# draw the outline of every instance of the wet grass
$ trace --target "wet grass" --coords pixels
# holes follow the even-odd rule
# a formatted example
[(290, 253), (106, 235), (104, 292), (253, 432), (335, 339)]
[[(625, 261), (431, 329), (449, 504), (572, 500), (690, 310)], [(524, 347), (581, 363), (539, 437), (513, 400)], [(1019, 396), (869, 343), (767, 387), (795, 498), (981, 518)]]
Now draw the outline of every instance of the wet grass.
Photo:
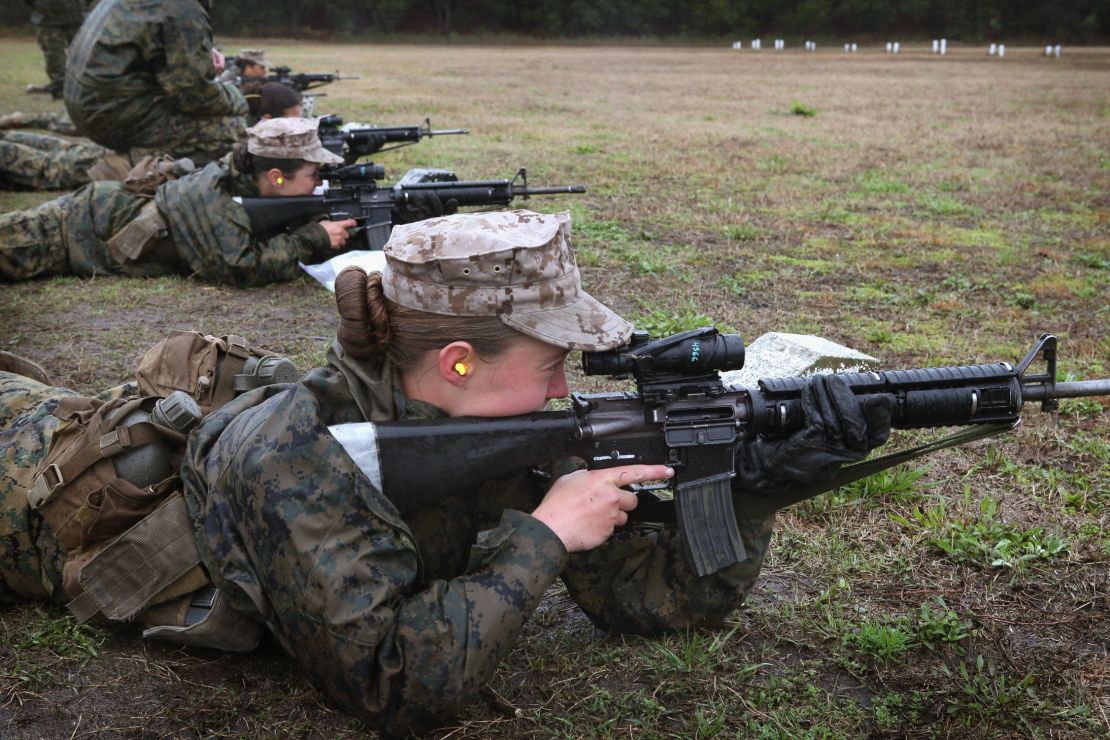
[[(224, 48), (263, 44), (274, 59), (303, 70), (343, 70), (362, 79), (333, 85), (319, 104), (354, 121), (472, 128), (471, 136), (438, 138), (380, 157), (391, 177), (417, 166), (451, 167), (465, 180), (507, 176), (526, 165), (535, 184), (584, 183), (587, 195), (520, 203), (538, 210), (571, 209), (584, 278), (591, 291), (653, 332), (671, 332), (714, 321), (753, 339), (766, 331), (815, 332), (878, 357), (888, 367), (1016, 361), (1041, 330), (1060, 335), (1060, 371), (1078, 378), (1110, 376), (1110, 118), (1106, 117), (1110, 50), (1082, 50), (1051, 63), (1031, 49), (1012, 49), (1003, 64), (967, 50), (940, 60), (925, 54), (746, 54), (711, 49), (527, 47), (341, 46), (231, 40)], [(560, 587), (553, 588), (485, 693), (443, 737), (692, 737), (997, 736), (1100, 737), (1110, 733), (1106, 639), (1110, 612), (1110, 411), (1105, 400), (1067, 402), (1055, 416), (1030, 408), (1019, 431), (885, 474), (782, 513), (761, 583), (724, 630), (681, 632), (656, 641), (607, 635), (593, 628)], [(90, 735), (345, 736), (361, 731), (311, 689), (272, 643), (248, 657), (145, 645), (126, 629), (85, 631), (58, 610), (27, 606), (0, 612), (0, 734), (7, 737)], [(182, 278), (149, 280), (58, 278), (0, 288), (0, 346), (44, 363), (58, 382), (91, 393), (126, 377), (140, 353), (176, 328), (239, 334), (291, 357), (304, 369), (320, 363), (335, 328), (330, 295), (309, 281), (237, 292)], [(6, 42), (0, 96), (4, 110), (52, 107), (20, 91), (41, 73), (33, 41)], [(0, 193), (3, 210), (33, 206), (48, 195)], [(904, 434), (902, 443), (923, 441), (929, 434)]]

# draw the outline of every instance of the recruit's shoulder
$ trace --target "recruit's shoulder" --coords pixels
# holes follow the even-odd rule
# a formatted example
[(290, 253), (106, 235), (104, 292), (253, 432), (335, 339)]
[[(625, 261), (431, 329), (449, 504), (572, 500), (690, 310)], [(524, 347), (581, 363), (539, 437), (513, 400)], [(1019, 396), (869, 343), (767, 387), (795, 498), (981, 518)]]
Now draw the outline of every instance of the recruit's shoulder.
[[(363, 489), (365, 477), (327, 428), (333, 424), (365, 420), (350, 393), (345, 376), (331, 365), (311, 370), (296, 383), (267, 386), (245, 394), (210, 413), (190, 436), (183, 472), (187, 490), (198, 502), (216, 492), (223, 494), (232, 489), (257, 489), (276, 496), (295, 495), (297, 491), (321, 490), (337, 486), (344, 489)], [(375, 490), (371, 507), (393, 518), (393, 507)], [(336, 491), (336, 498), (343, 498), (347, 493)]]

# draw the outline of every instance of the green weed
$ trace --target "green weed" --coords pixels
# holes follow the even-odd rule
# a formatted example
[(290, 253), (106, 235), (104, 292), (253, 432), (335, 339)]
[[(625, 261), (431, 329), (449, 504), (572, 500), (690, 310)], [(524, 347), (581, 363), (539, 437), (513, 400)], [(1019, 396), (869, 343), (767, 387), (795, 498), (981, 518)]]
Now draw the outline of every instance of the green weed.
[(760, 236), (762, 232), (759, 228), (750, 223), (745, 223), (741, 224), (730, 224), (725, 226), (723, 230), (726, 237), (733, 241), (741, 242), (753, 240)]
[(889, 622), (882, 620), (865, 620), (857, 625), (854, 630), (845, 635), (842, 640), (844, 645), (885, 665), (903, 654), (912, 650), (915, 646), (913, 635), (908, 632), (902, 624)]
[(726, 331), (727, 327), (717, 322), (711, 317), (699, 312), (696, 308), (688, 305), (677, 310), (653, 309), (648, 312), (634, 316), (629, 319), (638, 329), (646, 330), (654, 337), (660, 337), (705, 326), (716, 325), (722, 331)]
[(1002, 719), (1018, 724), (1028, 732), (1033, 731), (1028, 719), (1042, 706), (1033, 687), (1034, 681), (1031, 673), (1016, 679), (997, 669), (994, 663), (978, 654), (971, 670), (966, 664), (960, 664), (955, 672), (945, 665), (941, 670), (952, 682), (952, 686), (944, 700), (947, 712), (969, 728), (986, 723), (994, 723)]
[(1068, 542), (1041, 527), (1033, 527), (1026, 530), (998, 521), (999, 501), (985, 497), (980, 504), (978, 516), (971, 520), (955, 518), (943, 500), (924, 509), (915, 507), (909, 518), (892, 514), (892, 519), (907, 528), (922, 532), (926, 541), (954, 560), (983, 567), (1001, 567), (1011, 569), (1016, 576), (1022, 574), (1030, 563), (1051, 558), (1067, 551)]
[(965, 620), (961, 620), (956, 612), (947, 606), (943, 599), (938, 598), (934, 604), (923, 603), (916, 616), (916, 635), (921, 644), (930, 648), (940, 643), (953, 644), (962, 655), (963, 650), (960, 643), (971, 636), (972, 622)]
[(737, 626), (725, 633), (718, 633), (693, 630), (662, 640), (648, 643), (652, 659), (646, 659), (648, 665), (656, 670), (685, 673), (730, 663), (732, 659), (722, 650), (738, 629)]
[(900, 181), (888, 178), (880, 170), (870, 169), (857, 176), (857, 184), (861, 192), (876, 194), (892, 194), (907, 193), (911, 190), (910, 186)]
[[(35, 692), (56, 682), (55, 670), (72, 661), (82, 666), (97, 656), (106, 638), (102, 632), (91, 626), (78, 623), (71, 615), (51, 616), (40, 608), (35, 608), (27, 619), (16, 625), (10, 625), (0, 616), (0, 634), (4, 637), (0, 655), (5, 657), (0, 663), (0, 678), (11, 681), (23, 690)], [(51, 656), (44, 660), (43, 654)]]
[(930, 466), (912, 468), (902, 465), (884, 470), (809, 500), (796, 508), (800, 511), (812, 514), (822, 514), (842, 506), (860, 506), (871, 508), (882, 506), (894, 501), (916, 500), (921, 498), (923, 491), (936, 483), (919, 483), (930, 471)]
[(793, 101), (791, 105), (790, 112), (792, 115), (804, 117), (813, 117), (817, 115), (817, 112), (815, 108), (806, 105), (798, 101)]

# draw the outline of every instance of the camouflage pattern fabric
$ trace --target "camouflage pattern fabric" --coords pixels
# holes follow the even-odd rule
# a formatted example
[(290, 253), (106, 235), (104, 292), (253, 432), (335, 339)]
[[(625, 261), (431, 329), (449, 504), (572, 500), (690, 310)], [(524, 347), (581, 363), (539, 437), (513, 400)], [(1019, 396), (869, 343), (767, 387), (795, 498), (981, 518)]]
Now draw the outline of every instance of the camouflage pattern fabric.
[[(467, 495), (452, 496), (402, 519), (388, 499), (375, 489), (326, 428), (333, 423), (433, 417), (441, 413), (428, 405), (404, 400), (390, 368), (381, 361), (353, 361), (333, 346), (328, 367), (316, 369), (288, 389), (270, 386), (241, 397), (211, 414), (191, 437), (182, 476), (202, 558), (216, 584), (238, 609), (263, 621), (314, 682), (345, 710), (392, 736), (422, 732), (451, 720), (474, 697), (512, 647), (546, 589), (562, 573), (571, 591), (595, 621), (612, 629), (645, 633), (718, 621), (739, 603), (758, 571), (770, 534), (770, 521), (744, 526), (751, 559), (709, 579), (695, 579), (684, 565), (673, 526), (629, 527), (612, 541), (584, 555), (569, 558), (559, 539), (544, 525), (527, 514), (542, 499), (543, 489), (526, 471)], [(472, 548), (482, 531), (483, 547)]]
[(344, 161), (342, 157), (324, 148), (318, 136), (319, 119), (295, 117), (289, 118), (280, 117), (260, 121), (247, 130), (247, 146), (249, 153), (257, 156), (289, 159), (302, 159), (308, 162), (324, 165), (341, 165)]
[(44, 203), (33, 209), (11, 212), (0, 215), (0, 280), (13, 281), (29, 279), (41, 275), (66, 274), (70, 272), (66, 247), (63, 234), (66, 212), (72, 196), (64, 196), (58, 199)]
[(257, 285), (292, 279), (302, 274), (297, 263), (327, 249), (330, 240), (324, 228), (313, 222), (263, 241), (252, 237), (246, 213), (231, 197), (258, 195), (251, 179), (235, 172), (229, 163), (216, 163), (159, 187), (154, 198), (169, 227), (171, 253), (155, 251), (134, 262), (121, 263), (109, 253), (108, 240), (139, 215), (150, 199), (124, 190), (118, 181), (94, 182), (73, 193), (32, 209), (0, 215), (0, 280), (13, 281), (54, 274), (155, 276), (168, 273), (196, 274), (205, 280), (236, 285)]
[(574, 350), (600, 351), (626, 344), (633, 326), (582, 289), (580, 275), (570, 243), (570, 213), (541, 214), (521, 209), (502, 212), (462, 213), (395, 226), (384, 249), (386, 260), (382, 281), (385, 296), (409, 308), (439, 314), (459, 316), (497, 316), (509, 326), (540, 341)]
[(54, 98), (61, 98), (65, 74), (67, 47), (81, 26), (85, 11), (85, 6), (82, 0), (35, 0), (29, 4), (32, 8), (31, 23), (35, 28), (37, 42), (44, 55), (47, 75), (50, 81), (46, 88)]
[[(21, 375), (0, 371), (0, 604), (29, 600), (52, 600), (62, 605), (69, 600), (62, 587), (61, 573), (65, 558), (52, 532), (29, 507), (27, 493), (44, 461), (58, 421), (52, 414), (61, 398), (78, 395), (71, 390), (46, 385)], [(104, 401), (137, 394), (137, 384), (131, 382), (108, 390), (96, 397)]]
[(211, 56), (212, 47), (209, 14), (198, 0), (102, 0), (92, 11), (71, 44), (66, 70), (65, 105), (78, 129), (95, 142), (137, 158), (145, 154), (167, 153), (176, 158), (189, 157), (200, 165), (224, 155), (243, 135), (247, 105), (236, 86), (217, 82)]
[(37, 42), (44, 55), (46, 73), (49, 79), (49, 84), (45, 86), (47, 90), (53, 98), (58, 99), (62, 97), (64, 84), (66, 64), (66, 53), (68, 45), (79, 29), (80, 24), (59, 26), (47, 25), (37, 25), (35, 29)]
[(258, 197), (258, 189), (251, 178), (234, 170), (230, 157), (219, 163), (211, 163), (199, 171), (160, 186), (154, 199), (167, 222), (178, 253), (187, 266), (187, 270), (208, 281), (239, 286), (251, 286), (291, 280), (303, 275), (298, 263), (307, 262), (330, 248), (330, 237), (319, 223), (310, 222), (263, 240), (251, 235), (249, 218), (242, 206), (232, 201), (233, 196)]
[(107, 150), (95, 144), (52, 136), (23, 132), (6, 132), (0, 135), (0, 186), (7, 184), (37, 190), (72, 190), (91, 181), (87, 171), (106, 154)]
[(19, 129), (23, 128), (42, 129), (70, 136), (80, 135), (65, 111), (50, 112), (27, 113), (15, 112), (10, 114), (0, 115), (0, 129)]

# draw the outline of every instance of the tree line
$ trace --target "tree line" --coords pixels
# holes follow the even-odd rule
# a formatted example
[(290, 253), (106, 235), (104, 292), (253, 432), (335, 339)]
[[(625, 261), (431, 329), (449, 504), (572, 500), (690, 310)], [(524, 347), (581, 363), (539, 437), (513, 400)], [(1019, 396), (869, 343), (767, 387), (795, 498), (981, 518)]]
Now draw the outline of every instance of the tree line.
[[(761, 36), (824, 39), (927, 39), (943, 37), (960, 42), (980, 42), (996, 40), (1071, 43), (1095, 43), (1110, 40), (1110, 0), (528, 0), (388, 0), (218, 0), (213, 3), (213, 27), (219, 35), (307, 35), (360, 37), (401, 34), (508, 35), (545, 40), (591, 37), (674, 39), (749, 39)], [(8, 26), (28, 23), (28, 0), (0, 0), (0, 19)]]

